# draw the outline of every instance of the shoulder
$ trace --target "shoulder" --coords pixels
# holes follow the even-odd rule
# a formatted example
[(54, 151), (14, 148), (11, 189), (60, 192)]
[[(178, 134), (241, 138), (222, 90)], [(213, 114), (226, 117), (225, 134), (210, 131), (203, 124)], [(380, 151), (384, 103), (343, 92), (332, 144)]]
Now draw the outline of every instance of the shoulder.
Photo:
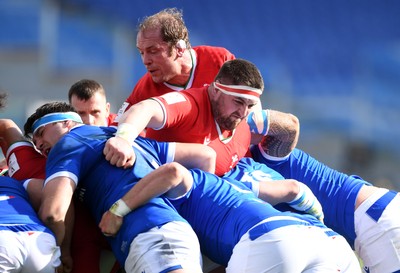
[(208, 62), (212, 61), (211, 62), (220, 64), (226, 62), (224, 61), (235, 59), (235, 56), (230, 51), (225, 48), (221, 47), (207, 46), (198, 46), (193, 48), (197, 55), (198, 59), (199, 62), (203, 62), (203, 60)]

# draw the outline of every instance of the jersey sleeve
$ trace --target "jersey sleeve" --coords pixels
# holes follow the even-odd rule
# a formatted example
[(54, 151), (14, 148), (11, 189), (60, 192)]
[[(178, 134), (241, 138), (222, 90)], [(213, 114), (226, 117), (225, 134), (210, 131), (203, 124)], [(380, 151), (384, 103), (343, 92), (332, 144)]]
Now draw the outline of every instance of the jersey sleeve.
[(8, 167), (8, 175), (13, 178), (19, 180), (31, 178), (45, 179), (45, 172), (46, 158), (41, 154), (34, 148), (33, 144), (27, 141), (21, 141), (15, 143), (10, 146), (7, 152), (6, 158)]
[(151, 98), (160, 103), (163, 109), (165, 118), (164, 123), (162, 127), (157, 129), (163, 129), (173, 127), (183, 127), (192, 121), (197, 119), (198, 108), (196, 103), (184, 92), (171, 92), (157, 97)]

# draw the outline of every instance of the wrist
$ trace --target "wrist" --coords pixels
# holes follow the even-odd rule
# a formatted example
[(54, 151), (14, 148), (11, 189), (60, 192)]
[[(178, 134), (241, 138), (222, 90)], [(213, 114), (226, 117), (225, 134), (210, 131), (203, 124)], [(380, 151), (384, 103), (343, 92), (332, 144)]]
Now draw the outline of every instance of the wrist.
[(123, 217), (132, 211), (125, 202), (121, 199), (119, 199), (111, 206), (109, 210), (111, 213), (120, 217)]
[(269, 128), (269, 109), (264, 109), (266, 110), (256, 110), (250, 113), (247, 118), (247, 122), (250, 128), (250, 132), (264, 136), (268, 134)]
[(298, 192), (294, 198), (289, 202), (288, 203), (292, 205), (296, 205), (304, 201), (305, 197), (305, 190), (301, 183), (297, 182), (296, 184), (298, 185)]
[(136, 130), (135, 126), (129, 123), (121, 123), (123, 124), (119, 124), (117, 130), (115, 134), (116, 137), (118, 137), (122, 138), (126, 140), (130, 143), (132, 143), (136, 138), (139, 134), (137, 128)]

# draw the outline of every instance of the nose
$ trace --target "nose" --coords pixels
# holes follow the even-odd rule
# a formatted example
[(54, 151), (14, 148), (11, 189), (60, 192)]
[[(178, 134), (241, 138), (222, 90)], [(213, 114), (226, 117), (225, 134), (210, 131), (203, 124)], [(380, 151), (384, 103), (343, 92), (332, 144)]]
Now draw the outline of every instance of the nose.
[(89, 115), (88, 118), (88, 122), (84, 122), (85, 124), (92, 125), (96, 125), (96, 119), (93, 115)]
[(150, 65), (152, 62), (152, 60), (149, 54), (145, 53), (144, 52), (141, 56), (143, 64), (146, 65)]
[(80, 114), (82, 121), (84, 124), (91, 124), (90, 121), (91, 121), (90, 116), (91, 115), (85, 114)]
[(238, 112), (241, 118), (243, 119), (249, 114), (250, 110), (250, 108), (248, 106), (244, 105), (242, 105), (242, 106), (238, 108)]

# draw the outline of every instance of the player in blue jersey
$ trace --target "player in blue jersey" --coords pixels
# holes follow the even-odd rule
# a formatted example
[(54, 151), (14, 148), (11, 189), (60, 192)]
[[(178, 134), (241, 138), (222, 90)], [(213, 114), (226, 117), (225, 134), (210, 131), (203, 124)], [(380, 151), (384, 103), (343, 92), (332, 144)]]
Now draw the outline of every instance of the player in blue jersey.
[[(55, 232), (58, 245), (63, 241), (65, 230), (64, 222), (73, 192), (77, 190), (78, 196), (88, 207), (97, 222), (106, 210), (138, 181), (157, 168), (156, 173), (164, 169), (158, 166), (173, 160), (183, 163), (190, 168), (198, 165), (211, 171), (215, 168), (215, 155), (201, 145), (173, 143), (160, 143), (140, 138), (133, 144), (137, 160), (132, 168), (125, 169), (112, 166), (103, 156), (104, 143), (116, 132), (115, 128), (81, 125), (81, 119), (68, 104), (55, 102), (46, 104), (40, 107), (28, 119), (24, 127), (25, 133), (32, 136), (36, 148), (48, 157), (46, 167), (46, 178), (42, 196), (42, 204), (39, 211), (39, 216)], [(127, 272), (201, 272), (200, 251), (197, 238), (190, 226), (176, 211), (167, 198), (153, 198), (149, 203), (127, 216), (119, 234), (115, 237), (107, 237), (117, 259)], [(122, 202), (113, 207), (117, 213), (125, 213), (127, 208)]]
[(0, 176), (0, 272), (42, 273), (54, 273), (56, 267), (60, 266), (60, 250), (56, 245), (56, 241), (54, 235), (39, 219), (36, 213), (31, 205), (27, 194), (21, 182), (8, 177)]
[(400, 220), (398, 216), (400, 212), (400, 197), (398, 193), (387, 189), (375, 187), (358, 176), (345, 174), (330, 168), (303, 151), (295, 148), (291, 154), (283, 158), (269, 157), (261, 144), (251, 148), (253, 158), (257, 161), (264, 163), (281, 174), (286, 178), (293, 178), (304, 182), (313, 192), (321, 203), (324, 211), (326, 225), (344, 236), (364, 263), (367, 272), (385, 273), (394, 272), (400, 272)]
[[(330, 230), (314, 217), (309, 215), (301, 215), (288, 212), (281, 212), (259, 199), (241, 183), (233, 180), (225, 180), (215, 175), (196, 169), (189, 171), (176, 163), (176, 176), (168, 180), (157, 181), (151, 179), (145, 183), (141, 181), (132, 188), (122, 199), (134, 213), (145, 201), (160, 195), (168, 197), (177, 210), (191, 225), (199, 238), (202, 252), (214, 261), (227, 267), (225, 272), (355, 272), (360, 272), (358, 260), (344, 238)], [(126, 220), (122, 217), (116, 215), (111, 208), (104, 215), (100, 225), (103, 231), (112, 234), (118, 234), (119, 225)], [(181, 187), (183, 183), (188, 190), (184, 196), (181, 192), (170, 193), (169, 189), (176, 187)], [(140, 195), (140, 199), (134, 197)]]

